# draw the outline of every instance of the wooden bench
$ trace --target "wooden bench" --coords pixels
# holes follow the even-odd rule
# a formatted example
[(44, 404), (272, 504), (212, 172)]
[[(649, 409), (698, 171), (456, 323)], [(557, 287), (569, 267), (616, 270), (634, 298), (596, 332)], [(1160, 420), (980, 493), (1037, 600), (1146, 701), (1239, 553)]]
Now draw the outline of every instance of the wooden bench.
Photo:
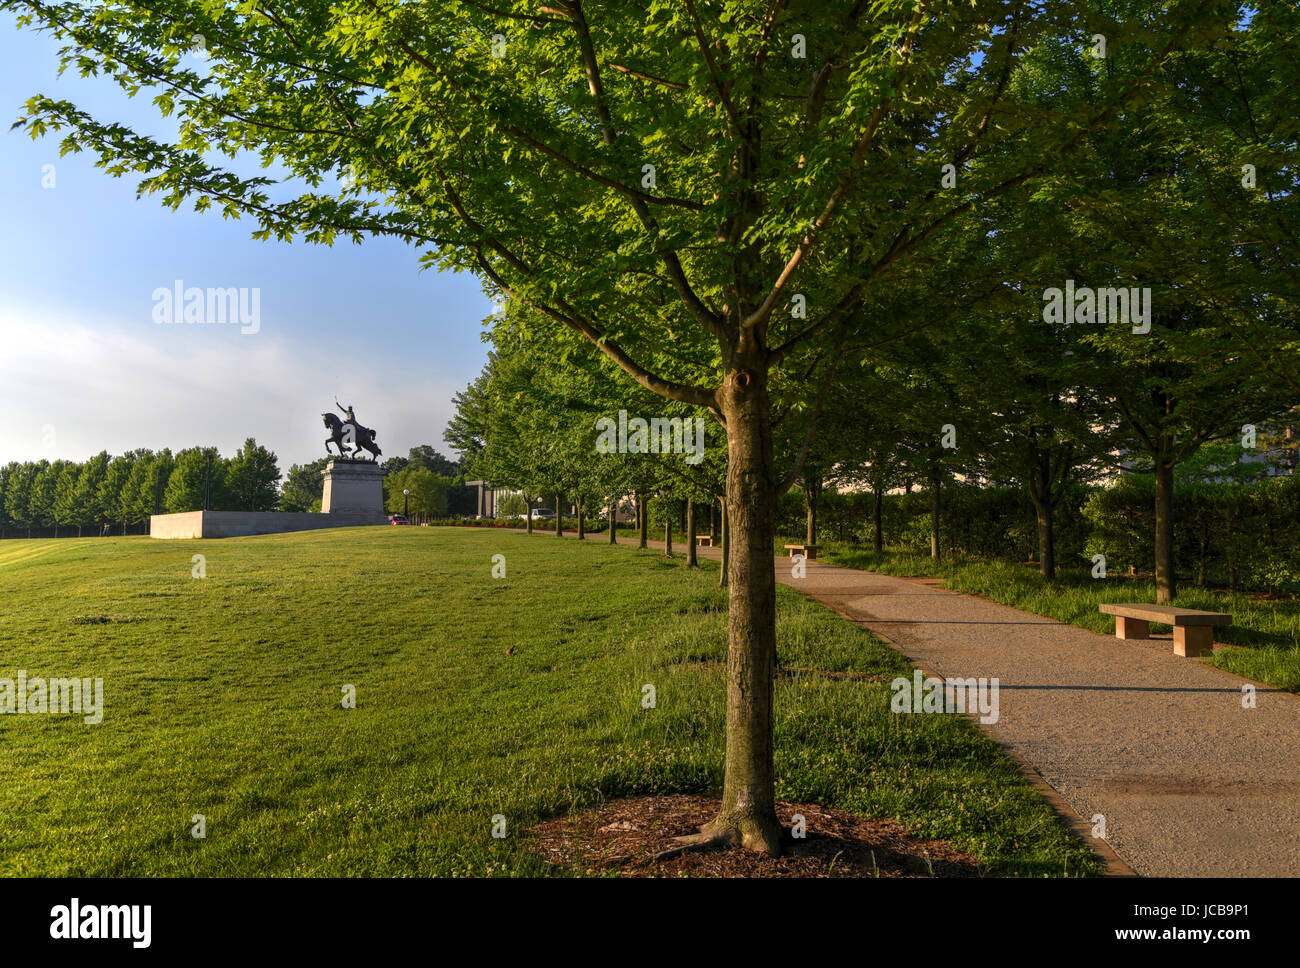
[(811, 545), (792, 544), (783, 546), (789, 552), (791, 559), (797, 554), (803, 554), (806, 560), (815, 560), (817, 557), (817, 551), (820, 546), (815, 544)]
[(696, 539), (698, 547), (713, 547), (713, 537), (710, 535), (697, 535)]
[(1213, 626), (1231, 624), (1230, 615), (1169, 606), (1125, 603), (1121, 604), (1098, 604), (1102, 613), (1116, 616), (1116, 637), (1120, 639), (1149, 639), (1149, 624), (1153, 622), (1173, 625), (1174, 634), (1174, 653), (1180, 656), (1195, 657), (1210, 655), (1213, 650)]

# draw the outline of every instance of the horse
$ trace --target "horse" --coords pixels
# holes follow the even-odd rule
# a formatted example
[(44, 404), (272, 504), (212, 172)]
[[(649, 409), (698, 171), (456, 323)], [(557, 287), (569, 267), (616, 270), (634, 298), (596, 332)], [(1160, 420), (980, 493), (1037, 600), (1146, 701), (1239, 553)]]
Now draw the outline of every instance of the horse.
[(375, 440), (375, 431), (352, 422), (355, 431), (352, 439), (353, 449), (350, 453), (344, 451), (345, 434), (343, 429), (345, 425), (335, 413), (322, 413), (323, 423), (330, 432), (330, 436), (324, 441), (328, 455), (331, 442), (337, 447), (340, 456), (358, 459), (357, 455), (364, 451), (370, 452), (376, 460), (382, 453)]

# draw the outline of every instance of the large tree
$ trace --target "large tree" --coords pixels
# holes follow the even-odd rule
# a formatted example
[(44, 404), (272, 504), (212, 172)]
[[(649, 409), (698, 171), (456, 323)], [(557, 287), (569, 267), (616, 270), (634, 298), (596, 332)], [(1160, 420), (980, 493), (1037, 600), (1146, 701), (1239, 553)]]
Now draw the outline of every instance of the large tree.
[[(593, 343), (639, 384), (676, 401), (713, 410), (725, 424), (729, 451), (727, 498), (731, 541), (725, 768), (721, 812), (696, 841), (724, 841), (778, 852), (772, 745), (776, 603), (772, 550), (777, 492), (798, 469), (775, 464), (771, 408), (774, 393), (814, 394), (865, 301), (920, 249), (966, 228), (966, 216), (1006, 190), (1036, 178), (1096, 132), (1120, 123), (1119, 105), (1136, 96), (1155, 97), (1163, 62), (1186, 44), (1231, 43), (1232, 5), (1201, 0), (1130, 3), (876, 0), (739, 0), (644, 4), (633, 0), (414, 4), (359, 0), (221, 4), (182, 0), (90, 4), (2, 0), (66, 41), (65, 63), (87, 73), (106, 72), (128, 89), (152, 88), (160, 110), (180, 116), (175, 145), (93, 117), (69, 102), (35, 96), (20, 123), (34, 134), (64, 128), (69, 150), (92, 150), (111, 174), (142, 173), (141, 190), (258, 221), (257, 237), (330, 242), (382, 233), (411, 241), (432, 265), (476, 271), (496, 293), (513, 296)], [(1099, 32), (1114, 52), (1092, 86), (1065, 87), (1048, 112), (1022, 99), (1021, 76), (1085, 51)], [(224, 165), (251, 154), (308, 185), (296, 198)], [(207, 60), (191, 57), (198, 34)]]
[(30, 539), (32, 524), (37, 523), (33, 501), (33, 490), (38, 476), (47, 465), (45, 461), (37, 463), (30, 462), (14, 466), (6, 476), (6, 489), (5, 502), (6, 512), (15, 527), (26, 529), (26, 536)]
[(410, 513), (425, 519), (447, 516), (450, 480), (433, 473), (429, 468), (421, 464), (414, 463), (388, 475), (384, 481), (387, 510), (391, 513)]
[(424, 444), (411, 448), (407, 457), (395, 456), (384, 462), (383, 467), (386, 473), (394, 473), (412, 465), (425, 467), (434, 474), (443, 477), (454, 478), (460, 475), (462, 471), (460, 463), (452, 460), (438, 452), (432, 445)]
[(281, 476), (276, 455), (250, 437), (227, 465), (225, 483), (227, 492), (235, 510), (252, 511), (268, 511), (275, 508), (279, 499), (278, 486)]
[(55, 526), (55, 538), (59, 537), (59, 526), (67, 524), (76, 524), (79, 514), (78, 503), (77, 482), (81, 472), (81, 466), (73, 462), (57, 462), (59, 467), (58, 473), (53, 482), (53, 489), (50, 507), (51, 518)]
[(83, 532), (86, 527), (95, 528), (97, 534), (100, 523), (105, 520), (104, 508), (100, 501), (100, 493), (106, 478), (111, 458), (105, 450), (92, 457), (83, 465), (77, 482), (75, 502), (75, 516), (72, 521), (77, 525), (79, 537)]
[[(193, 447), (183, 449), (176, 454), (172, 471), (166, 485), (163, 501), (167, 513), (176, 513), (205, 509), (205, 500), (213, 510), (228, 510), (228, 503), (226, 482), (229, 462), (222, 458), (216, 447)], [(137, 462), (137, 466), (153, 459), (146, 451)], [(138, 472), (133, 468), (132, 480), (147, 472), (147, 468)]]
[(293, 464), (286, 473), (281, 489), (279, 505), (280, 510), (292, 512), (308, 512), (318, 507), (323, 497), (323, 478), (322, 473), (329, 458), (323, 457), (304, 465)]
[(17, 462), (11, 462), (0, 467), (0, 539), (6, 538), (6, 530), (14, 522), (9, 509), (6, 497), (7, 482), (21, 469)]
[(97, 489), (97, 504), (105, 518), (121, 524), (121, 533), (125, 535), (129, 516), (129, 501), (126, 497), (135, 462), (148, 452), (140, 451), (132, 451), (123, 455), (112, 458), (108, 465), (104, 479)]

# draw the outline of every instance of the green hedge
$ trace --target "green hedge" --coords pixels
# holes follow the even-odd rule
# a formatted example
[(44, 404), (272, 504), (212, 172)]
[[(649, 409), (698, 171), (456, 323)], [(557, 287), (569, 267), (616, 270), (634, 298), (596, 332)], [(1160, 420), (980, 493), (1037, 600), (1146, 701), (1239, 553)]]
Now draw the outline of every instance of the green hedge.
[[(1181, 580), (1239, 590), (1276, 590), (1300, 584), (1300, 477), (1281, 477), (1247, 484), (1194, 484), (1175, 488), (1174, 504), (1176, 573)], [(1106, 554), (1108, 568), (1154, 570), (1154, 479), (1148, 475), (1127, 475), (1111, 487), (1092, 492), (1083, 511), (1091, 527), (1086, 552)]]
[[(1300, 477), (1281, 477), (1253, 483), (1192, 484), (1175, 488), (1175, 559), (1179, 581), (1238, 590), (1276, 591), (1300, 586)], [(1065, 567), (1088, 565), (1093, 554), (1105, 554), (1110, 571), (1154, 571), (1154, 480), (1148, 475), (1125, 475), (1110, 487), (1071, 487), (1055, 513), (1057, 565)], [(942, 491), (940, 526), (942, 552), (1020, 562), (1037, 556), (1037, 524), (1033, 506), (1022, 489), (984, 488), (950, 482)], [(885, 546), (928, 554), (930, 546), (930, 492), (886, 495), (881, 519)], [(819, 506), (819, 539), (866, 544), (871, 543), (873, 498), (869, 492), (825, 493)], [(806, 502), (800, 492), (792, 491), (781, 500), (778, 513), (778, 534), (803, 538)]]
[[(1025, 562), (1037, 549), (1037, 523), (1032, 504), (1023, 490), (1012, 488), (982, 488), (951, 482), (941, 491), (940, 544), (944, 552)], [(882, 533), (885, 546), (923, 552), (929, 552), (931, 499), (928, 490), (885, 496), (882, 508)], [(873, 495), (869, 492), (823, 493), (818, 512), (819, 539), (869, 544), (873, 537)], [(1058, 562), (1082, 558), (1089, 529), (1079, 513), (1088, 491), (1080, 486), (1069, 491), (1055, 514), (1055, 533)], [(782, 499), (778, 513), (778, 534), (803, 537), (806, 527), (806, 503), (802, 494), (792, 491)]]

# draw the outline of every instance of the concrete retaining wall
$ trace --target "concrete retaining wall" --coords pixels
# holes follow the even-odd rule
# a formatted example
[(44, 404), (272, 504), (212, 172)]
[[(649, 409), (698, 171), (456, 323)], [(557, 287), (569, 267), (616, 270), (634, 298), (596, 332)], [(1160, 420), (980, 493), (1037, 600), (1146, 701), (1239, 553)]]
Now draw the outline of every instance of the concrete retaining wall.
[(382, 513), (242, 512), (236, 511), (195, 511), (172, 514), (154, 515), (150, 518), (150, 537), (165, 539), (216, 538), (292, 532), (339, 527), (381, 525), (387, 524), (387, 515)]

